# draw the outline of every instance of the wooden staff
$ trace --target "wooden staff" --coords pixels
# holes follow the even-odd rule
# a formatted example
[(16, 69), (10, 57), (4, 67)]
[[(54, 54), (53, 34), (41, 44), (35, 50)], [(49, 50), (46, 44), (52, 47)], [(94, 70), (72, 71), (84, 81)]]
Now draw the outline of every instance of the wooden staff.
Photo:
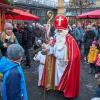
[[(54, 14), (53, 11), (49, 11), (48, 10), (47, 15), (49, 19), (47, 22), (47, 25), (49, 25), (48, 29), (50, 30), (47, 30), (47, 39), (50, 40), (50, 32), (51, 26), (53, 23)], [(58, 0), (58, 15), (63, 15), (64, 13), (64, 0)], [(44, 86), (44, 100), (46, 100), (46, 88)]]
[[(53, 23), (54, 14), (53, 11), (48, 11), (47, 14), (48, 19), (49, 18), (47, 22), (47, 33), (45, 38), (47, 38), (45, 39), (49, 41), (50, 39), (50, 30)], [(46, 100), (46, 89), (44, 85), (44, 100)], [(45, 68), (45, 70), (46, 70), (46, 69)], [(46, 81), (46, 80), (45, 79), (45, 81)]]
[(51, 39), (50, 38), (50, 30), (53, 23), (54, 14), (53, 11), (48, 11), (47, 14), (48, 19), (47, 24), (48, 29), (47, 30), (47, 40)]

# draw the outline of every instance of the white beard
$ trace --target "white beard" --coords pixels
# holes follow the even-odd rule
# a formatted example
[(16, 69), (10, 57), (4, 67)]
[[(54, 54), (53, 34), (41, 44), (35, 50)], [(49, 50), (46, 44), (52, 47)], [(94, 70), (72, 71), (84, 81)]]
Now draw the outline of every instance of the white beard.
[(65, 43), (66, 41), (66, 37), (68, 33), (68, 31), (64, 30), (63, 29), (60, 33), (56, 32), (56, 42), (54, 46), (54, 54), (56, 58), (56, 62), (55, 73), (55, 86), (59, 86), (58, 85), (65, 70), (68, 63), (67, 60), (68, 62), (68, 52), (67, 47)]
[(62, 30), (59, 34), (56, 30), (56, 44), (55, 42), (56, 49), (60, 50), (64, 48), (65, 46), (66, 36), (68, 33), (68, 31), (66, 30)]

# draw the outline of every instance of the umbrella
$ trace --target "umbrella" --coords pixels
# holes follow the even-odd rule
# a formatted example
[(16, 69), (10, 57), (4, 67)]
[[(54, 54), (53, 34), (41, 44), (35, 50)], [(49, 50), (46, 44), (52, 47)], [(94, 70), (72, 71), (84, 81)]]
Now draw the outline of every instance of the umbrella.
[(13, 9), (12, 12), (17, 14), (15, 15), (6, 15), (6, 19), (10, 19), (19, 20), (39, 20), (39, 17), (31, 14), (22, 10), (17, 9)]
[(94, 10), (96, 11), (91, 11), (86, 13), (80, 14), (82, 15), (77, 16), (77, 18), (84, 18), (84, 19), (88, 18), (95, 19), (99, 19), (100, 17), (100, 10)]

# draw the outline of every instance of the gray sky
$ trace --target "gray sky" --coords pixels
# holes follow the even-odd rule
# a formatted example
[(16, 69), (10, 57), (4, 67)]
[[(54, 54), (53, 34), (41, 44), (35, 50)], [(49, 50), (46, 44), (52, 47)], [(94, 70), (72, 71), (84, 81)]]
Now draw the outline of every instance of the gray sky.
[[(66, 1), (66, 2), (70, 0), (63, 0)], [(58, 1), (58, 0), (55, 0), (55, 1)], [(53, 0), (54, 1), (54, 0)]]
[(63, 0), (67, 2), (70, 0)]

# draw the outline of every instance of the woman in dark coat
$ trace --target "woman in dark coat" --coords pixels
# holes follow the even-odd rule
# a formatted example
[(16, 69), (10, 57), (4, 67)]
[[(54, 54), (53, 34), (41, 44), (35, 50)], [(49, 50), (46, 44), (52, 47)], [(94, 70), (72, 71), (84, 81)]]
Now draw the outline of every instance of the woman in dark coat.
[(31, 61), (30, 52), (30, 48), (33, 46), (32, 41), (32, 34), (33, 36), (32, 31), (31, 26), (30, 28), (28, 23), (25, 23), (24, 26), (24, 30), (22, 36), (22, 47), (23, 47), (25, 51), (26, 61), (26, 66), (25, 64), (26, 68), (30, 68), (31, 66)]
[(93, 26), (89, 25), (88, 24), (86, 32), (84, 36), (84, 54), (87, 59), (88, 52), (89, 54), (89, 49), (92, 43), (96, 36), (95, 35), (94, 31), (92, 31), (92, 27)]

